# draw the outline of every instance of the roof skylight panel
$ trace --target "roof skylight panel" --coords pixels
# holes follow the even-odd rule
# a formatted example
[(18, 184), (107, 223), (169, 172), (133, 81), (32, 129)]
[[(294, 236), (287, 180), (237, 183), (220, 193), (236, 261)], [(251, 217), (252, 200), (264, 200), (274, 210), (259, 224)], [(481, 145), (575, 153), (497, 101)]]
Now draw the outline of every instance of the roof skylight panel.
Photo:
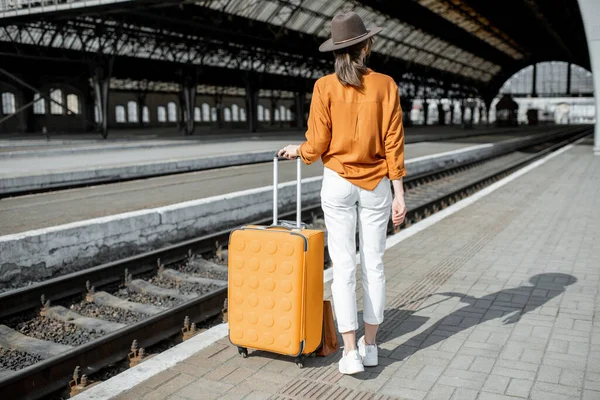
[(459, 0), (418, 0), (419, 4), (449, 21), (464, 30), (485, 41), (499, 50), (516, 59), (524, 57), (517, 49), (518, 45), (505, 33), (500, 31), (497, 27), (491, 25), (489, 21), (479, 14), (467, 4)]
[(260, 7), (256, 9), (254, 14), (256, 19), (263, 22), (267, 22), (267, 21), (276, 25), (280, 25), (281, 21), (276, 18), (276, 16), (279, 11), (280, 6), (277, 3), (265, 0)]
[[(312, 15), (309, 14), (303, 11), (299, 11), (286, 22), (286, 27), (295, 30), (307, 32), (308, 28), (311, 24), (310, 25)], [(321, 22), (318, 19), (317, 22)]]
[(313, 16), (313, 18), (308, 21), (306, 26), (305, 27), (305, 32), (309, 34), (313, 34), (317, 35), (318, 33), (317, 31), (321, 29), (322, 27), (326, 26), (326, 20), (320, 17)]
[(322, 7), (320, 11), (321, 12), (326, 15), (330, 17), (333, 17), (337, 12), (341, 11), (341, 10), (346, 3), (346, 1), (342, 0), (330, 0), (332, 1), (327, 1), (325, 7)]

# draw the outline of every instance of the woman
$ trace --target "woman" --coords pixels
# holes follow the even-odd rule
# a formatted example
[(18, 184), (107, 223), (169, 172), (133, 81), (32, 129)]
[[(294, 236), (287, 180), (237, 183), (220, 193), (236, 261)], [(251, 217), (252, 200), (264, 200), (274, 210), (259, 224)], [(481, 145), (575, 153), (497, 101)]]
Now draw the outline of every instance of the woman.
[[(358, 15), (352, 12), (333, 17), (331, 28), (332, 37), (320, 46), (320, 51), (333, 51), (335, 58), (335, 73), (318, 79), (314, 87), (305, 142), (300, 145), (289, 145), (279, 151), (279, 155), (291, 159), (299, 156), (307, 165), (321, 158), (325, 166), (321, 194), (321, 198), (328, 235), (328, 247), (333, 266), (332, 296), (338, 327), (344, 342), (344, 351), (338, 367), (341, 373), (352, 374), (363, 371), (365, 366), (376, 366), (378, 362), (376, 332), (383, 319), (385, 303), (385, 280), (383, 260), (391, 206), (393, 224), (402, 224), (406, 212), (402, 181), (406, 172), (404, 166), (404, 135), (398, 88), (391, 77), (371, 71), (364, 65), (372, 45), (372, 36), (382, 28), (367, 29)], [(355, 279), (356, 257), (355, 234), (358, 223), (364, 298), (363, 302), (365, 334), (356, 344), (355, 332), (358, 328)], [(395, 190), (392, 198), (390, 180)]]

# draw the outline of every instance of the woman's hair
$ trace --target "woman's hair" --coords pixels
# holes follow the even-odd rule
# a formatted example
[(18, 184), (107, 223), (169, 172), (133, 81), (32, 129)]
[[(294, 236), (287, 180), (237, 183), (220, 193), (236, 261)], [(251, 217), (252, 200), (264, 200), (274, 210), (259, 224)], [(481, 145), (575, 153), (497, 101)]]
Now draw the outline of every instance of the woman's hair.
[[(350, 86), (361, 89), (363, 85), (362, 77), (367, 72), (367, 68), (365, 64), (366, 59), (370, 53), (373, 41), (374, 39), (370, 38), (352, 46), (343, 49), (337, 50), (333, 52), (335, 59), (335, 72), (340, 83), (344, 86)], [(365, 48), (364, 54), (362, 54), (362, 49)]]

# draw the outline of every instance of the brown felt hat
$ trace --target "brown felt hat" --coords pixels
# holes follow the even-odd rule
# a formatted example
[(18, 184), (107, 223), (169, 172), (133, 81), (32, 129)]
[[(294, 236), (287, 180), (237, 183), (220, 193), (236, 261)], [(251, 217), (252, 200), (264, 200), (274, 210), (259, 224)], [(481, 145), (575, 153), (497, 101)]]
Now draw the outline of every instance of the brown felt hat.
[(370, 37), (380, 32), (384, 28), (378, 27), (367, 29), (359, 15), (354, 12), (348, 12), (348, 13), (337, 15), (332, 19), (331, 26), (331, 38), (320, 45), (319, 51), (324, 52), (336, 50), (351, 46), (365, 40)]

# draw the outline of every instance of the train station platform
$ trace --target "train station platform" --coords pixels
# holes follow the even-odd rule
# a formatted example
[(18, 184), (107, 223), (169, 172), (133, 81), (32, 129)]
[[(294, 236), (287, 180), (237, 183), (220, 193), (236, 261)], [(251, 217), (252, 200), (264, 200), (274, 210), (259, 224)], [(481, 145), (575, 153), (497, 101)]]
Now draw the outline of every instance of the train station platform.
[[(133, 136), (127, 139), (102, 142), (85, 139), (55, 139), (47, 143), (39, 140), (29, 139), (0, 140), (0, 195), (11, 195), (33, 191), (54, 189), (163, 175), (269, 161), (273, 151), (290, 143), (299, 143), (304, 140), (304, 131), (269, 131), (258, 134), (225, 133), (200, 136), (195, 138), (181, 138)], [(461, 138), (475, 140), (479, 142), (493, 142), (540, 132), (544, 128), (482, 128), (468, 130), (451, 127), (425, 127), (407, 129), (405, 143), (410, 144), (437, 141), (455, 141)], [(469, 146), (465, 143), (459, 141), (445, 146), (443, 151)]]
[[(272, 164), (256, 164), (223, 169), (210, 170), (141, 180), (86, 187), (63, 191), (58, 191), (26, 196), (11, 197), (0, 200), (0, 220), (4, 221), (0, 228), (0, 235), (6, 235), (118, 214), (159, 207), (266, 186), (272, 184)], [(433, 162), (440, 157), (450, 157), (483, 148), (488, 144), (427, 142), (406, 145), (406, 164), (416, 161)], [(312, 178), (322, 175), (322, 163), (318, 162), (309, 166), (303, 166), (302, 172), (303, 178)], [(295, 179), (295, 166), (290, 163), (282, 163), (280, 170), (280, 178), (282, 182)], [(263, 149), (267, 146), (271, 147), (267, 160), (271, 160), (275, 150), (289, 142), (271, 143), (259, 142)], [(107, 162), (118, 157), (114, 155), (109, 158), (102, 158)], [(28, 167), (40, 170), (40, 164)], [(244, 146), (237, 142), (235, 146)]]
[[(568, 399), (596, 400), (600, 398), (600, 268), (600, 251), (597, 232), (600, 225), (600, 159), (591, 153), (589, 140), (565, 147), (389, 238), (386, 252), (387, 300), (386, 319), (378, 331), (379, 366), (353, 376), (339, 375), (337, 363), (340, 353), (323, 358), (309, 358), (301, 370), (291, 358), (254, 351), (244, 360), (227, 340), (227, 324), (221, 324), (120, 374), (85, 391), (73, 399), (140, 399), (151, 400), (174, 399), (427, 399), (467, 400)], [(330, 298), (330, 284), (326, 284), (325, 298)], [(357, 285), (360, 309), (361, 285)]]
[[(210, 127), (200, 127), (194, 135), (184, 136), (175, 128), (162, 128), (120, 129), (111, 130), (109, 136), (104, 140), (98, 133), (86, 133), (54, 134), (48, 137), (41, 134), (0, 134), (0, 157), (10, 157), (88, 151), (92, 152), (104, 149), (126, 149), (175, 145), (175, 146), (193, 143), (202, 143), (236, 141), (243, 140), (265, 140), (283, 138), (303, 138), (305, 131), (294, 128), (263, 127), (257, 132), (251, 133), (244, 129), (217, 129)], [(465, 129), (459, 125), (448, 125), (444, 126), (434, 125), (425, 126), (419, 125), (406, 128), (408, 143), (431, 140), (441, 140), (490, 134), (494, 135), (506, 132), (517, 131), (522, 128), (498, 127), (482, 125), (475, 125), (470, 129)]]

